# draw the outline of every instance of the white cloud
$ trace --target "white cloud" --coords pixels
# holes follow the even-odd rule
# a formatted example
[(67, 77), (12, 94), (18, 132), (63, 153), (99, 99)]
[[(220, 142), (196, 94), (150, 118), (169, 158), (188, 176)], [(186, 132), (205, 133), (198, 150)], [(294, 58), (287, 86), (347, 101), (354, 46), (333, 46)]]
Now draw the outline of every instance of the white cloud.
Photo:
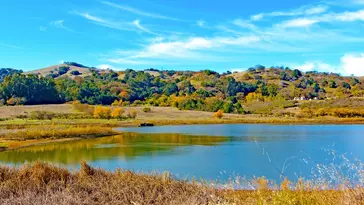
[(197, 37), (192, 37), (184, 40), (176, 41), (167, 41), (162, 38), (157, 41), (151, 41), (150, 44), (140, 50), (128, 51), (115, 51), (112, 57), (107, 57), (106, 60), (113, 63), (120, 64), (129, 64), (134, 65), (152, 63), (162, 59), (164, 64), (174, 63), (178, 60), (192, 60), (201, 62), (206, 61), (222, 61), (223, 59), (216, 55), (208, 55), (212, 52), (217, 52), (223, 48), (237, 46), (248, 46), (253, 43), (260, 41), (259, 37), (251, 36), (244, 36), (236, 38), (228, 37), (217, 37), (213, 38)]
[(43, 26), (40, 26), (39, 29), (40, 31), (45, 32), (47, 31), (47, 27)]
[(364, 53), (360, 53), (358, 54), (345, 54), (340, 60), (340, 65), (336, 66), (324, 63), (320, 61), (310, 61), (305, 63), (301, 65), (295, 64), (290, 64), (290, 68), (291, 67), (295, 69), (298, 69), (305, 72), (310, 71), (329, 72), (340, 73), (347, 76), (351, 75), (360, 76), (364, 76)]
[(348, 12), (337, 13), (325, 14), (325, 15), (308, 18), (299, 18), (286, 21), (280, 24), (279, 25), (286, 28), (291, 27), (307, 27), (317, 23), (325, 22), (329, 23), (338, 22), (349, 22), (360, 21), (364, 21), (364, 10), (358, 10), (360, 11)]
[(148, 62), (137, 61), (125, 58), (121, 58), (115, 57), (116, 58), (111, 58), (105, 59), (108, 61), (112, 63), (119, 64), (135, 65), (148, 64)]
[(77, 14), (89, 20), (100, 23), (107, 23), (107, 21), (101, 18), (91, 15), (87, 13), (82, 13), (74, 12)]
[(353, 12), (348, 12), (340, 13), (336, 15), (333, 15), (332, 19), (334, 20), (347, 22), (348, 21), (364, 21), (364, 10), (361, 10)]
[(206, 23), (205, 21), (201, 20), (200, 20), (196, 22), (196, 26), (197, 25), (200, 27), (204, 27)]
[(10, 48), (17, 49), (21, 49), (23, 48), (15, 45), (14, 45), (0, 42), (0, 46)]
[(242, 28), (247, 28), (252, 30), (256, 30), (258, 28), (255, 25), (247, 21), (245, 21), (241, 19), (235, 19), (233, 22), (233, 24)]
[(97, 25), (101, 26), (118, 30), (127, 31), (137, 31), (141, 28), (135, 29), (137, 25), (134, 23), (138, 23), (139, 25), (140, 26), (139, 22), (119, 22), (111, 20), (110, 20), (86, 13), (76, 12), (78, 11), (74, 11), (70, 13), (72, 13), (82, 17), (88, 20)]
[(326, 12), (328, 10), (328, 6), (324, 5), (320, 5), (318, 6), (309, 8), (304, 11), (305, 14), (309, 15), (320, 14)]
[(101, 64), (95, 67), (97, 67), (97, 68), (105, 70), (107, 69), (118, 70), (123, 70), (125, 69), (118, 68), (112, 65), (106, 64)]
[(364, 76), (364, 53), (359, 53), (361, 54), (347, 54), (342, 57), (341, 60), (342, 66), (341, 64), (342, 69), (345, 74), (349, 75), (353, 74), (357, 76)]
[(296, 64), (291, 65), (292, 68), (300, 70), (305, 72), (310, 71), (330, 72), (336, 72), (338, 71), (337, 68), (334, 67), (328, 64), (324, 63), (320, 61), (313, 61), (311, 62), (307, 62), (301, 65), (294, 65)]
[(258, 14), (251, 16), (251, 20), (256, 21), (262, 20), (264, 18), (264, 14), (260, 13), (262, 14)]
[(143, 16), (160, 19), (173, 20), (180, 20), (175, 18), (174, 18), (158, 14), (146, 12), (133, 8), (128, 6), (120, 5), (107, 1), (102, 1), (103, 4), (119, 9), (132, 13), (133, 13), (137, 15)]
[(287, 21), (284, 22), (278, 25), (279, 26), (284, 28), (297, 27), (308, 27), (318, 22), (317, 20), (302, 18), (300, 19), (295, 19)]
[(228, 70), (230, 70), (230, 71), (234, 73), (235, 72), (243, 72), (247, 70), (246, 68), (233, 68)]
[(131, 23), (136, 26), (136, 27), (142, 31), (150, 34), (157, 35), (157, 34), (151, 31), (140, 24), (140, 20), (136, 20)]
[(60, 29), (63, 29), (71, 32), (75, 32), (75, 31), (69, 28), (64, 25), (64, 20), (58, 20), (50, 22), (50, 25)]
[(131, 22), (119, 22), (92, 15), (88, 13), (83, 13), (75, 11), (74, 11), (70, 13), (72, 13), (80, 16), (88, 20), (89, 20), (97, 25), (103, 26), (109, 28), (120, 30), (129, 31), (140, 31), (151, 34), (156, 35), (158, 35), (145, 27), (141, 25), (140, 20), (137, 19)]
[(262, 20), (263, 18), (268, 17), (277, 17), (294, 16), (313, 15), (319, 14), (323, 13), (327, 11), (329, 7), (325, 5), (318, 5), (316, 6), (304, 7), (297, 9), (289, 11), (281, 12), (283, 11), (277, 11), (269, 13), (262, 13), (251, 16), (251, 20), (256, 21)]

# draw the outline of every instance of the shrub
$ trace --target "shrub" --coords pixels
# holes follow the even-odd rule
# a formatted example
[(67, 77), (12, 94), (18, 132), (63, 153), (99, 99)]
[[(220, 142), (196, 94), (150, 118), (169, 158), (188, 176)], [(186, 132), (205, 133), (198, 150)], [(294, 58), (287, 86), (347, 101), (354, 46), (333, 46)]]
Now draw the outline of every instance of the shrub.
[(122, 106), (123, 105), (123, 101), (121, 100), (117, 101), (119, 100), (115, 100), (112, 104), (112, 106)]
[(115, 108), (111, 113), (111, 117), (115, 119), (119, 119), (119, 120), (123, 118), (123, 115), (125, 111), (121, 108)]
[(219, 110), (213, 114), (213, 117), (220, 119), (223, 117), (223, 111), (221, 110)]
[(72, 104), (73, 107), (76, 111), (83, 112), (89, 115), (93, 115), (94, 113), (94, 109), (95, 109), (94, 107), (87, 104), (82, 104), (78, 101), (74, 101)]
[(23, 105), (26, 101), (26, 99), (24, 98), (12, 97), (6, 101), (6, 104), (12, 106), (19, 105)]
[(32, 113), (31, 111), (29, 118), (32, 120), (50, 120), (54, 118), (55, 118), (56, 114), (51, 112), (43, 111), (33, 111)]
[(70, 68), (67, 66), (62, 66), (58, 68), (58, 74), (61, 75), (66, 74), (69, 70)]
[(71, 74), (76, 76), (81, 74), (78, 70), (74, 70), (70, 72)]
[(133, 104), (134, 106), (138, 106), (143, 104), (143, 102), (139, 100), (135, 100)]
[(128, 114), (128, 117), (134, 119), (137, 117), (137, 112), (135, 110), (131, 110)]
[(94, 110), (94, 115), (93, 113), (94, 118), (101, 119), (110, 119), (111, 115), (111, 109), (107, 107), (101, 106), (96, 106), (96, 108)]
[(143, 109), (143, 113), (144, 112), (146, 113), (151, 112), (151, 108), (149, 107), (144, 107)]

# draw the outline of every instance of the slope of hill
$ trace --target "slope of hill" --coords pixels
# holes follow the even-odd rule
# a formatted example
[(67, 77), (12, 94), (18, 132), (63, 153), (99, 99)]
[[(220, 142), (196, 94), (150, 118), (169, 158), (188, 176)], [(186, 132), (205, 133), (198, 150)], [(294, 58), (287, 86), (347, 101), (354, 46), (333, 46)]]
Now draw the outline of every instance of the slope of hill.
[[(0, 84), (0, 104), (12, 105), (23, 104), (58, 103), (77, 101), (89, 104), (120, 105), (127, 106), (131, 104), (137, 106), (144, 104), (163, 107), (168, 106), (176, 107), (182, 110), (189, 110), (216, 111), (221, 109), (226, 113), (252, 113), (256, 114), (269, 113), (279, 113), (275, 110), (297, 106), (297, 101), (340, 99), (364, 98), (364, 79), (352, 76), (342, 76), (334, 73), (304, 72), (294, 69), (275, 67), (266, 68), (261, 66), (249, 69), (243, 72), (233, 72), (219, 73), (211, 70), (193, 71), (181, 71), (149, 69), (142, 71), (137, 71), (130, 69), (123, 71), (104, 70), (91, 68), (75, 63), (66, 63), (31, 72), (48, 78), (39, 78), (35, 76), (23, 76), (15, 75)], [(362, 102), (342, 101), (338, 107), (359, 105), (362, 109)], [(331, 111), (329, 113), (339, 113), (339, 110)], [(363, 115), (354, 111), (354, 115)], [(79, 78), (73, 78), (76, 76), (82, 76)], [(75, 75), (76, 70), (79, 75)]]
[[(55, 74), (59, 72), (59, 68), (66, 67), (70, 68), (69, 69), (66, 73), (58, 76), (55, 78), (64, 77), (71, 77), (78, 76), (83, 77), (88, 76), (92, 74), (89, 68), (76, 66), (72, 65), (64, 64), (58, 64), (60, 65), (55, 65), (40, 69), (27, 72), (24, 74), (37, 74), (42, 76), (45, 77), (49, 75)], [(72, 71), (77, 71), (80, 73), (77, 75), (71, 74), (74, 72)]]

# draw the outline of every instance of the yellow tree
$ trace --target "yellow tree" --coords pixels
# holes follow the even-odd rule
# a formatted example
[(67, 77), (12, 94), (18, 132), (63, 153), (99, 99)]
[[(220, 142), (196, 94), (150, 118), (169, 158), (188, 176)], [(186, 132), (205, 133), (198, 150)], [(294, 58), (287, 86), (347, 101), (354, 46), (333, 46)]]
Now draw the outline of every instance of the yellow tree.
[(95, 110), (94, 111), (94, 118), (101, 119), (110, 119), (111, 115), (111, 109), (107, 107), (101, 106), (96, 106)]
[(213, 117), (220, 119), (222, 118), (224, 113), (223, 112), (222, 110), (219, 110), (213, 114)]
[(111, 113), (111, 117), (115, 119), (119, 119), (119, 120), (123, 118), (123, 115), (125, 111), (121, 108), (115, 108)]

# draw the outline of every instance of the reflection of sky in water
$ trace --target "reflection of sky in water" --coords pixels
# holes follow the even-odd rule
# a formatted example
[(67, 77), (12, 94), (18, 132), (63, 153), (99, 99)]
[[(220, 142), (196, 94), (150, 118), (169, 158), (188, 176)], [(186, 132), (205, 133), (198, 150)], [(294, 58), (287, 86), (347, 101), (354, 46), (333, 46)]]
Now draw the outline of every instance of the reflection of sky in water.
[[(331, 163), (331, 158), (324, 149), (331, 148), (335, 149), (337, 153), (348, 153), (362, 160), (364, 159), (364, 152), (362, 148), (364, 140), (364, 125), (358, 125), (228, 125), (193, 125), (191, 126), (172, 126), (120, 129), (126, 132), (130, 132), (119, 136), (75, 141), (30, 147), (8, 152), (0, 153), (0, 160), (8, 164), (12, 163), (19, 164), (29, 161), (41, 160), (76, 167), (81, 161), (85, 161), (94, 166), (112, 170), (119, 168), (143, 172), (160, 171), (169, 171), (180, 177), (190, 176), (202, 177), (208, 179), (219, 179), (224, 180), (233, 174), (250, 177), (255, 176), (265, 176), (270, 179), (278, 180), (282, 171), (293, 180), (300, 176), (310, 177), (311, 169), (317, 163)], [(182, 134), (193, 134), (193, 136), (187, 136)], [(141, 134), (136, 134), (131, 132), (141, 132)], [(164, 134), (149, 134), (151, 133), (166, 133)], [(166, 134), (168, 133), (182, 133), (180, 134)]]

